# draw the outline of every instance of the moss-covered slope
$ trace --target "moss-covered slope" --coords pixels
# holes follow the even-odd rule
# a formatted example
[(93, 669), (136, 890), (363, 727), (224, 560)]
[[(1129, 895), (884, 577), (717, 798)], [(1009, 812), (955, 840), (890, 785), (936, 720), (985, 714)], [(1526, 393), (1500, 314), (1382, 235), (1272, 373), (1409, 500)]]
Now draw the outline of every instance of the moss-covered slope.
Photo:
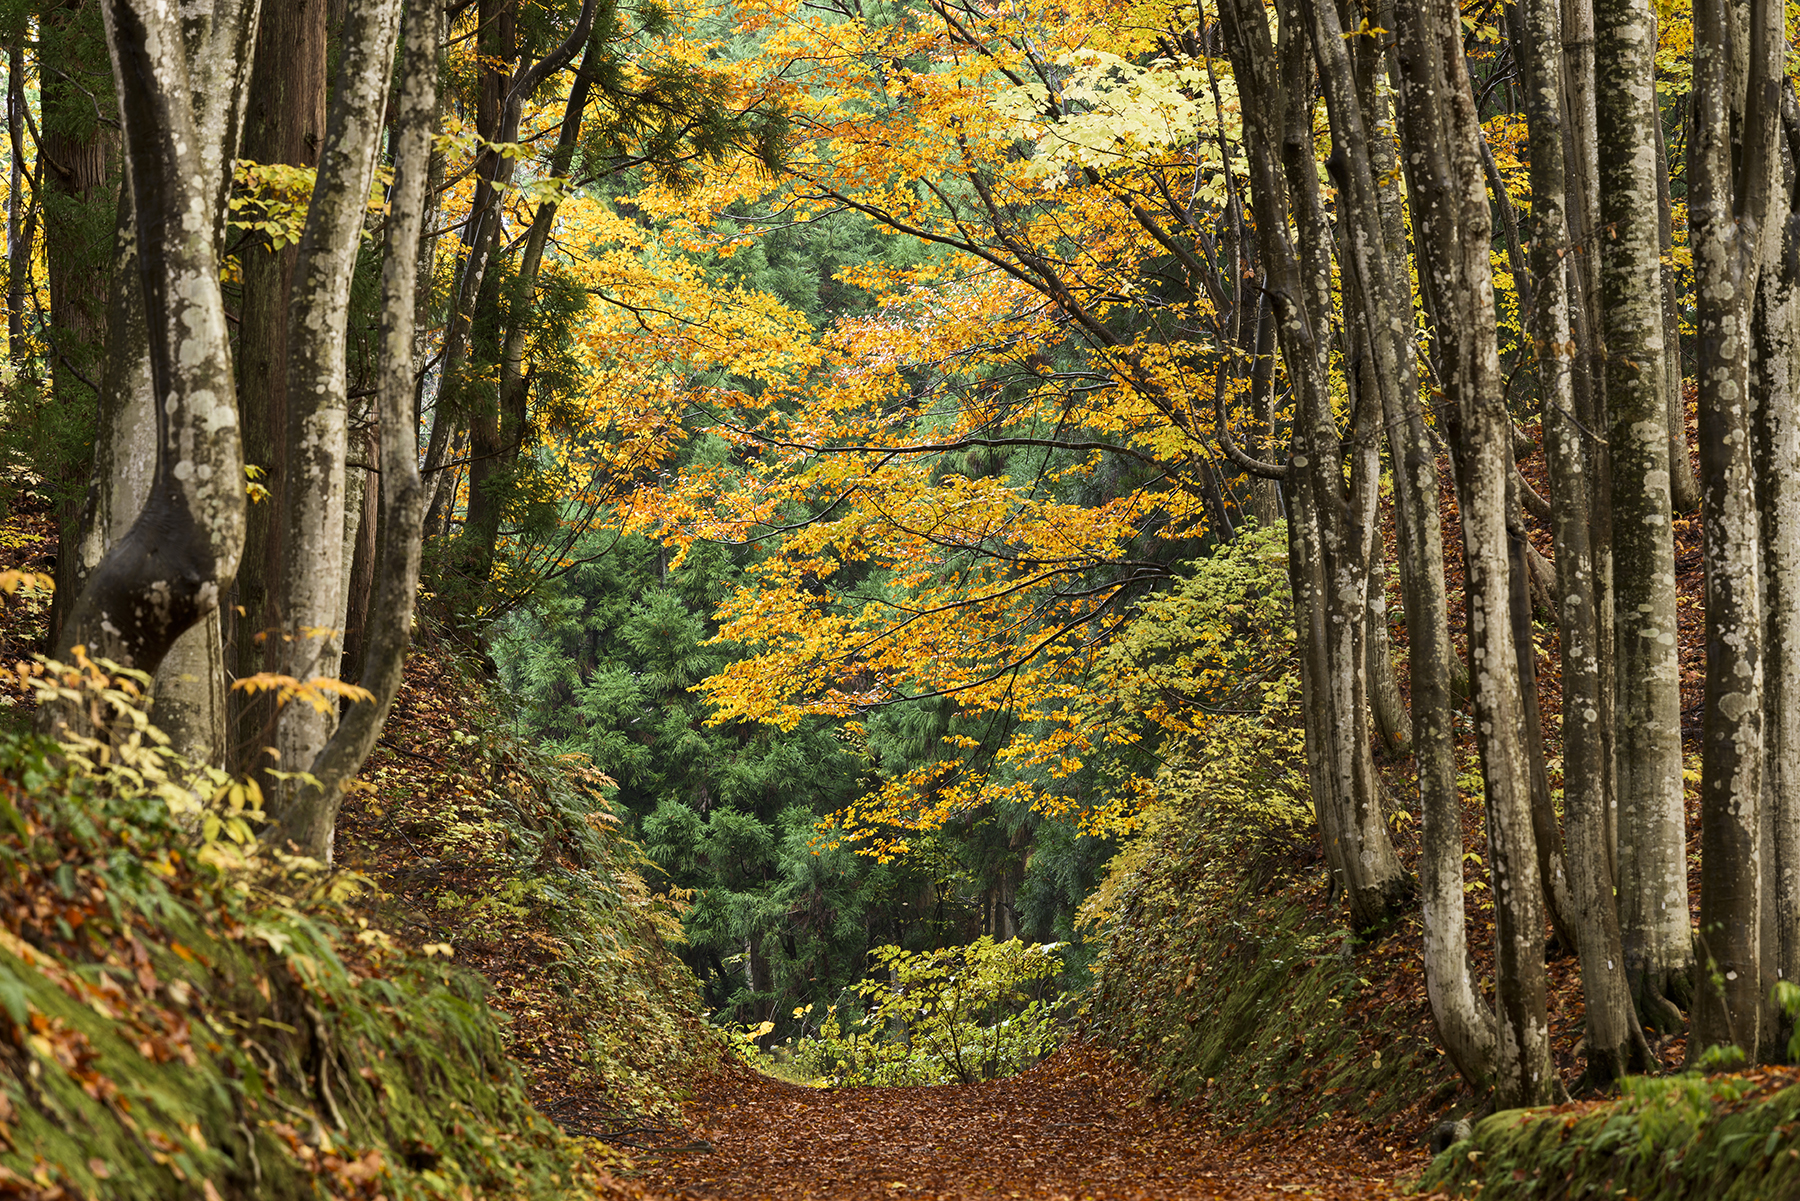
[(1089, 910), (1099, 916), (1103, 943), (1084, 1022), (1085, 1033), (1145, 1070), (1158, 1087), (1177, 1098), (1201, 1097), (1222, 1116), (1252, 1124), (1312, 1125), (1338, 1117), (1418, 1128), (1461, 1091), (1459, 1081), (1435, 1046), (1417, 980), (1416, 935), (1405, 922), (1374, 944), (1361, 944), (1342, 927), (1321, 883), (1316, 836), (1294, 801), (1278, 809), (1252, 801), (1240, 781), (1196, 769), (1166, 789), (1167, 800), (1144, 832), (1122, 853)]
[(0, 745), (0, 1193), (118, 1198), (570, 1196), (601, 1182), (576, 1145), (532, 1110), (476, 976), (398, 951), (330, 896), (345, 880), (321, 880), (297, 897), (295, 880), (217, 864), (226, 856), (169, 820), (163, 804), (56, 765), (42, 744), (24, 740)]
[(1704, 1077), (1697, 1074), (1626, 1080), (1621, 1098), (1605, 1103), (1498, 1112), (1475, 1125), (1470, 1137), (1451, 1146), (1433, 1162), (1418, 1189), (1492, 1201), (1629, 1197), (1641, 1201), (1785, 1201), (1800, 1196), (1800, 1073), (1780, 1069), (1745, 1075)]

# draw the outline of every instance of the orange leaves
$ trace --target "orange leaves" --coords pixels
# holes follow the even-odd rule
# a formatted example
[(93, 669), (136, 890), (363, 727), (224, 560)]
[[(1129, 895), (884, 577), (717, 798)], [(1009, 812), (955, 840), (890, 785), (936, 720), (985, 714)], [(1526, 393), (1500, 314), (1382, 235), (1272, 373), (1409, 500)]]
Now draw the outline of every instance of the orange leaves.
[(307, 704), (320, 713), (334, 710), (340, 698), (358, 702), (374, 701), (374, 695), (361, 686), (334, 678), (320, 677), (302, 681), (290, 676), (263, 672), (233, 680), (231, 688), (249, 693), (274, 692), (278, 706), (296, 701)]

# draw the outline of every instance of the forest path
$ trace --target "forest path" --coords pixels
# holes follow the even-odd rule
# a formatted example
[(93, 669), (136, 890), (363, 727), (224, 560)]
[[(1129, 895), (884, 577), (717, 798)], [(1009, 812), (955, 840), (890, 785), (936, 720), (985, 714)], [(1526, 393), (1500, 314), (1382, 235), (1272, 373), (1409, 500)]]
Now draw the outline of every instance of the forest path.
[(1328, 1133), (1235, 1141), (1207, 1128), (1202, 1114), (1185, 1114), (1139, 1100), (1132, 1079), (1092, 1051), (1066, 1051), (1020, 1077), (968, 1086), (824, 1090), (793, 1086), (738, 1067), (712, 1079), (687, 1109), (691, 1148), (666, 1148), (640, 1157), (643, 1184), (654, 1193), (684, 1198), (859, 1199), (865, 1198), (1026, 1199), (1174, 1198), (1243, 1201), (1252, 1198), (1385, 1198), (1397, 1196), (1424, 1167), (1424, 1152), (1409, 1148), (1354, 1148)]

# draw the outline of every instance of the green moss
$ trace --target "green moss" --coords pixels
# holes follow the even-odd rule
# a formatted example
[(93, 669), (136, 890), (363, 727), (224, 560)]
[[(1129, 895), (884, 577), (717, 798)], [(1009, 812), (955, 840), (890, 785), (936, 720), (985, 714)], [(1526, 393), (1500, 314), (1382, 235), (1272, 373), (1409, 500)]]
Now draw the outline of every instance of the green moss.
[(1688, 1074), (1671, 1078), (1630, 1078), (1619, 1100), (1584, 1110), (1514, 1110), (1495, 1114), (1475, 1126), (1470, 1137), (1438, 1155), (1417, 1187), (1420, 1192), (1439, 1191), (1493, 1201), (1523, 1198), (1545, 1201), (1579, 1198), (1630, 1197), (1640, 1201), (1769, 1201), (1800, 1196), (1800, 1121), (1800, 1088), (1785, 1076), (1773, 1081), (1760, 1078)]
[(581, 1168), (582, 1151), (532, 1110), (476, 976), (385, 949), (385, 937), (359, 924), (331, 895), (344, 881), (325, 880), (296, 897), (273, 890), (278, 881), (218, 866), (153, 802), (114, 793), (53, 763), (39, 744), (18, 741), (5, 747), (0, 846), (0, 1186), (60, 1187), (95, 1197), (567, 1196)]
[(1311, 829), (1271, 825), (1241, 806), (1214, 799), (1237, 788), (1233, 779), (1196, 772), (1187, 787), (1175, 789), (1149, 828), (1121, 856), (1102, 893), (1104, 942), (1083, 1024), (1084, 1033), (1139, 1065), (1159, 1088), (1180, 1101), (1202, 1094), (1214, 1110), (1256, 1126), (1274, 1122), (1316, 1124), (1344, 1111), (1377, 1122), (1454, 1083), (1454, 1076), (1420, 1028), (1416, 1005), (1382, 994), (1351, 935), (1318, 910), (1319, 878), (1298, 866), (1315, 855)]

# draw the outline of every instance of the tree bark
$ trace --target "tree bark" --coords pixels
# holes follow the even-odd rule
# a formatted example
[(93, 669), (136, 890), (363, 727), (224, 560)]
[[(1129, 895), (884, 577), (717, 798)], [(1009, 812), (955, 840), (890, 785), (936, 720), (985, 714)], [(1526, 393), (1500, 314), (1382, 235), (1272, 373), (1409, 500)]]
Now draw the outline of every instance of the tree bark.
[[(1372, 548), (1379, 431), (1378, 398), (1365, 395), (1358, 404), (1347, 446), (1337, 427), (1329, 399), (1324, 331), (1329, 328), (1330, 232), (1323, 211), (1312, 150), (1307, 42), (1297, 5), (1284, 7), (1280, 53), (1271, 45), (1266, 12), (1244, 0), (1231, 0), (1221, 15), (1246, 116), (1256, 226), (1279, 344), (1298, 399), (1288, 462), (1291, 562), (1307, 711), (1311, 783), (1334, 884), (1349, 896), (1352, 923), (1361, 930), (1375, 927), (1398, 911), (1411, 890), (1386, 825), (1372, 756), (1366, 683), (1368, 563)], [(1298, 251), (1287, 235), (1284, 197), (1292, 188)]]
[(1695, 474), (1686, 431), (1686, 407), (1680, 344), (1681, 314), (1673, 255), (1673, 208), (1666, 143), (1660, 114), (1654, 124), (1657, 157), (1656, 174), (1658, 189), (1658, 228), (1661, 257), (1661, 290), (1664, 339), (1664, 387), (1670, 432), (1671, 498), (1675, 512), (1696, 513), (1701, 503), (1699, 482)]
[(380, 475), (380, 428), (372, 418), (362, 436), (361, 458), (371, 469), (361, 471), (365, 478), (359, 494), (359, 514), (354, 524), (354, 544), (347, 579), (344, 631), (343, 678), (353, 680), (361, 678), (366, 660), (367, 642), (378, 538)]
[(1800, 141), (1800, 104), (1784, 95), (1779, 205), (1773, 207), (1756, 302), (1750, 396), (1755, 404), (1753, 452), (1763, 554), (1761, 581), (1764, 653), (1762, 815), (1763, 856), (1761, 930), (1765, 988), (1759, 1059), (1785, 1062), (1793, 1023), (1773, 1002), (1773, 981), (1800, 983), (1800, 419), (1793, 398), (1800, 393), (1800, 183), (1796, 179), (1795, 143)]
[(1649, 1069), (1648, 1047), (1634, 1018), (1625, 972), (1607, 834), (1599, 622), (1590, 537), (1588, 462), (1594, 440), (1577, 416), (1575, 390), (1577, 344), (1570, 326), (1570, 260), (1565, 179), (1565, 101), (1560, 56), (1563, 42), (1560, 0), (1523, 0), (1520, 40), (1529, 133), (1534, 321), (1529, 331), (1534, 349), (1551, 498), (1560, 658), (1566, 863), (1585, 1003), (1585, 1086), (1607, 1091), (1623, 1073)]
[[(283, 544), (280, 514), (286, 511), (286, 406), (289, 296), (299, 249), (293, 241), (278, 249), (255, 237), (239, 253), (243, 282), (238, 342), (238, 400), (246, 462), (262, 470), (269, 499), (248, 509), (245, 557), (238, 577), (235, 603), (244, 611), (226, 613), (228, 670), (238, 679), (276, 668), (277, 660), (269, 640), (280, 638), (281, 614), (269, 608), (270, 590), (280, 578)], [(258, 32), (243, 148), (244, 158), (257, 163), (316, 168), (326, 131), (328, 0), (301, 0), (269, 6)], [(276, 764), (264, 752), (274, 745), (275, 704), (271, 693), (233, 693), (231, 722), (233, 761), (240, 770), (256, 771)]]
[[(234, 575), (243, 540), (244, 496), (226, 325), (219, 285), (218, 254), (224, 226), (227, 165), (237, 143), (256, 8), (254, 1), (178, 17), (161, 4), (108, 0), (102, 5), (127, 155), (153, 394), (157, 454), (146, 503), (125, 535), (109, 548), (81, 589), (62, 634), (59, 655), (82, 643), (91, 654), (154, 673), (178, 635), (213, 613)], [(42, 723), (51, 730), (66, 728), (71, 714), (54, 706), (46, 708)]]
[(1575, 422), (1586, 433), (1589, 541), (1597, 634), (1596, 655), (1599, 690), (1594, 731), (1600, 756), (1598, 767), (1603, 805), (1603, 845), (1609, 890), (1617, 883), (1617, 816), (1614, 741), (1616, 676), (1611, 534), (1610, 463), (1603, 347), (1600, 330), (1600, 216), (1594, 20), (1591, 0), (1562, 0), (1563, 38), (1561, 48), (1564, 118), (1565, 215), (1570, 253), (1563, 261), (1567, 273), (1572, 354), (1568, 367)]
[(434, 3), (407, 6), (398, 72), (402, 82), (395, 113), (395, 175), (385, 236), (382, 290), (381, 361), (377, 404), (381, 433), (380, 544), (374, 607), (385, 619), (370, 626), (366, 667), (359, 680), (374, 698), (352, 705), (328, 742), (310, 764), (311, 780), (298, 792), (275, 836), (328, 863), (332, 856), (332, 837), (345, 786), (367, 758), (400, 684), (419, 574), (425, 491), (420, 479), (415, 439), (413, 362), (414, 316), (422, 222), (436, 116), (436, 91), (443, 8)]
[(1596, 0), (1594, 11), (1600, 214), (1602, 222), (1600, 315), (1606, 362), (1616, 678), (1614, 766), (1617, 790), (1620, 917), (1626, 968), (1641, 1020), (1666, 1035), (1681, 1027), (1681, 1008), (1691, 1003), (1693, 959), (1687, 881), (1667, 409), (1662, 388), (1663, 352), (1654, 142), (1653, 24), (1647, 0)]
[[(282, 616), (278, 658), (281, 674), (303, 682), (337, 678), (342, 645), (342, 600), (344, 592), (345, 464), (348, 416), (345, 353), (348, 298), (382, 126), (370, 117), (382, 110), (393, 62), (399, 0), (357, 0), (345, 20), (345, 49), (334, 88), (325, 141), (289, 297), (283, 550), (279, 591), (273, 601)], [(312, 763), (325, 746), (336, 723), (336, 704), (289, 703), (276, 715), (276, 745), (284, 771)], [(308, 854), (329, 859), (328, 833), (322, 846), (303, 796), (303, 782), (289, 779), (279, 786), (269, 808), (273, 823)]]
[[(1694, 11), (1693, 94), (1696, 123), (1690, 162), (1690, 217), (1694, 235), (1699, 432), (1706, 588), (1707, 668), (1702, 740), (1700, 969), (1688, 1051), (1691, 1064), (1714, 1045), (1733, 1045), (1756, 1054), (1762, 1005), (1760, 915), (1762, 720), (1763, 715), (1759, 565), (1761, 544), (1752, 470), (1750, 364), (1752, 310), (1774, 191), (1775, 139), (1783, 87), (1781, 9), (1762, 0), (1748, 4), (1748, 28), (1734, 38), (1734, 17), (1725, 0), (1697, 0)], [(1737, 69), (1747, 74), (1743, 101), (1738, 101), (1732, 77)]]
[[(145, 505), (156, 469), (157, 447), (148, 323), (139, 271), (135, 211), (128, 189), (119, 200), (103, 373), (100, 379), (93, 473), (82, 510), (71, 586), (79, 593), (111, 547), (125, 537)], [(169, 738), (171, 748), (196, 764), (220, 765), (224, 743), (224, 678), (220, 671), (219, 621), (203, 619), (176, 638), (153, 680), (151, 717)]]
[(1415, 228), (1419, 230), (1421, 276), (1430, 275), (1438, 302), (1445, 392), (1460, 421), (1457, 480), (1466, 559), (1472, 682), (1485, 784), (1495, 911), (1497, 1034), (1494, 1071), (1496, 1102), (1503, 1106), (1541, 1104), (1553, 1098), (1556, 1082), (1548, 1055), (1547, 984), (1543, 963), (1544, 902), (1535, 854), (1518, 676), (1509, 615), (1508, 480), (1511, 469), (1511, 425), (1501, 386), (1489, 252), (1492, 219), (1481, 166), (1480, 131), (1461, 48), (1458, 12), (1445, 0), (1407, 0), (1397, 5), (1404, 148), (1414, 162)]

